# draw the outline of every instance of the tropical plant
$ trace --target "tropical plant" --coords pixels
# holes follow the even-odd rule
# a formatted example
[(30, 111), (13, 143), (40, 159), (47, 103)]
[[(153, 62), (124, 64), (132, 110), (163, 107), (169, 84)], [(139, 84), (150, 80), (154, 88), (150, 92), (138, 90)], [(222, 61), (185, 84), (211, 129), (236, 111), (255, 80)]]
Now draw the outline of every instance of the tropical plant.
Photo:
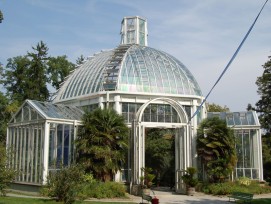
[(198, 180), (199, 179), (195, 178), (195, 175), (197, 172), (196, 168), (192, 167), (187, 167), (187, 169), (182, 171), (184, 172), (184, 174), (181, 178), (188, 188), (190, 187), (194, 187), (198, 184)]
[(114, 174), (119, 170), (120, 170), (125, 161), (125, 155), (127, 150), (128, 142), (128, 127), (126, 126), (124, 118), (120, 115), (113, 109), (103, 109), (98, 108), (92, 112), (86, 112), (82, 119), (83, 126), (79, 131), (78, 136), (76, 140), (76, 145), (78, 153), (77, 158), (78, 162), (84, 165), (86, 172), (92, 172), (95, 178), (102, 181), (107, 181), (112, 180)]
[(202, 121), (202, 122), (199, 126), (197, 134), (197, 151), (198, 155), (207, 174), (210, 182), (220, 182), (224, 180), (229, 177), (230, 173), (233, 171), (237, 161), (235, 145), (235, 138), (233, 130), (227, 126), (226, 121), (222, 120), (217, 117), (209, 118)]
[(143, 167), (141, 168), (142, 176), (140, 178), (141, 184), (141, 188), (149, 188), (153, 185), (153, 181), (155, 177), (155, 174), (151, 173), (153, 172), (152, 168), (148, 167)]

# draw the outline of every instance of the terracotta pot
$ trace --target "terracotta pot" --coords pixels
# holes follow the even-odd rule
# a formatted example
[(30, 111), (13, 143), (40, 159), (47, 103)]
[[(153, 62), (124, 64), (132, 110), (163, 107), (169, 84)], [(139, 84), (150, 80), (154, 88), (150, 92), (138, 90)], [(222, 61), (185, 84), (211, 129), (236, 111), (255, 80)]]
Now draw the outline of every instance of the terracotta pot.
[(143, 193), (146, 195), (150, 195), (150, 189), (146, 188), (147, 189), (142, 189)]
[(189, 196), (193, 196), (195, 193), (195, 187), (190, 187), (188, 188), (187, 189), (187, 195)]

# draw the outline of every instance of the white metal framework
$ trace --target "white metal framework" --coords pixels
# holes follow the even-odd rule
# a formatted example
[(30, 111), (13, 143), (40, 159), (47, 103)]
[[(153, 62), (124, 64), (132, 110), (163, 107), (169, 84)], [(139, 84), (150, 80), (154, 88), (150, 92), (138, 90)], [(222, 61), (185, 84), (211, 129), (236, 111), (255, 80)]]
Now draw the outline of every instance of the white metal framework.
[(135, 92), (133, 93), (165, 94), (169, 94), (179, 96), (192, 96), (197, 97), (202, 95), (199, 85), (189, 70), (178, 60), (172, 56), (166, 53), (153, 48), (137, 45), (119, 45), (116, 49), (109, 51), (105, 51), (96, 54), (81, 66), (76, 69), (67, 79), (58, 92), (55, 101), (56, 103), (63, 102), (73, 99), (79, 100), (80, 98), (84, 98), (101, 91), (119, 91), (128, 93)]
[(49, 103), (27, 100), (21, 107), (18, 112), (14, 115), (9, 124), (7, 134), (7, 146), (13, 150), (14, 154), (9, 157), (9, 165), (19, 173), (15, 180), (18, 183), (25, 183), (41, 185), (45, 183), (49, 171), (54, 170), (63, 164), (65, 165), (69, 165), (73, 159), (74, 147), (73, 141), (76, 134), (77, 127), (80, 123), (80, 121), (83, 112), (79, 109), (75, 107), (64, 106), (60, 104), (56, 105)]
[(245, 177), (257, 180), (263, 180), (262, 154), (261, 127), (257, 115), (255, 111), (250, 111), (246, 112), (233, 112), (225, 113), (227, 112), (217, 113), (208, 113), (208, 117), (218, 117), (221, 119), (226, 120), (228, 126), (234, 129), (234, 131), (236, 138), (236, 143), (237, 157), (238, 161), (235, 169), (234, 176), (236, 178), (241, 177)]

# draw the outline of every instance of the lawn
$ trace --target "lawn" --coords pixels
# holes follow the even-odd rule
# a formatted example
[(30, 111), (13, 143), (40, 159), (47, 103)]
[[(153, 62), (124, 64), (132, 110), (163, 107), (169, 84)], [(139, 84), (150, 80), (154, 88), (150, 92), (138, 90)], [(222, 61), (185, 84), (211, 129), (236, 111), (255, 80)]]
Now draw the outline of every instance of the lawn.
[[(0, 197), (0, 204), (60, 204), (62, 203), (51, 200), (47, 199), (31, 198), (12, 197), (11, 197)], [(133, 204), (135, 203), (127, 202), (100, 202), (90, 201), (86, 201), (80, 202), (78, 201), (74, 203), (77, 204), (113, 204), (111, 203), (118, 204)]]
[(271, 198), (265, 198), (261, 199), (253, 199), (252, 203), (255, 204), (271, 204)]
[[(52, 200), (46, 199), (30, 198), (12, 197), (0, 197), (0, 204), (60, 204), (60, 202), (57, 202)], [(86, 201), (80, 202), (78, 201), (74, 203), (77, 204), (113, 204), (135, 204), (131, 202), (102, 202), (90, 201)], [(263, 199), (253, 199), (253, 200), (252, 204), (271, 204), (271, 198), (267, 198)]]

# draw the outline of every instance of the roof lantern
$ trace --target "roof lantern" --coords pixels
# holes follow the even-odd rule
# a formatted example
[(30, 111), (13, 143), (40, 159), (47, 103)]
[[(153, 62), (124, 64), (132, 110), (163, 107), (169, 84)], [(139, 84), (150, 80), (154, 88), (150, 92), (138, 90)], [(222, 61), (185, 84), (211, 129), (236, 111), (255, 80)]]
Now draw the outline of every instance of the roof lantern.
[(133, 16), (135, 17), (124, 17), (122, 21), (121, 30), (121, 44), (136, 44), (144, 46), (148, 46), (147, 39), (148, 32), (147, 31), (147, 23), (146, 19), (143, 18), (138, 16)]

